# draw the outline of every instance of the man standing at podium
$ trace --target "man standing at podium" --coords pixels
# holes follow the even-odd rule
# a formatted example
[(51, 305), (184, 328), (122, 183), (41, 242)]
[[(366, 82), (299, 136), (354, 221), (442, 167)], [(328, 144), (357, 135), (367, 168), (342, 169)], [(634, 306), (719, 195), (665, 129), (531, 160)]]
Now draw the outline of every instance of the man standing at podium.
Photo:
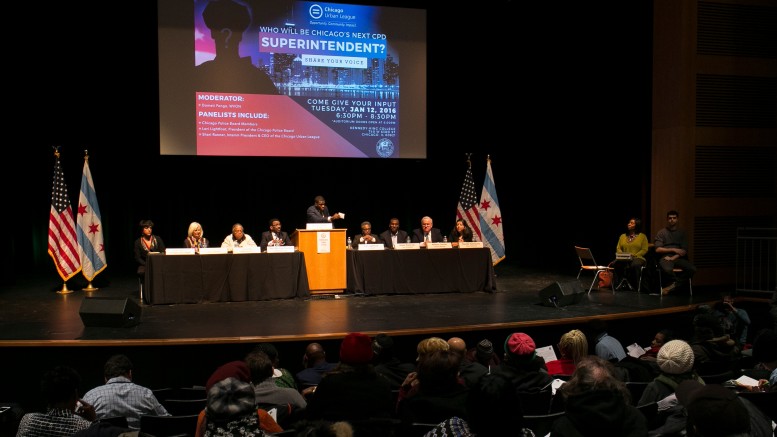
[(331, 215), (325, 201), (324, 197), (319, 195), (314, 198), (314, 204), (307, 209), (307, 223), (330, 223), (334, 220), (339, 219), (344, 219), (344, 213), (336, 213)]

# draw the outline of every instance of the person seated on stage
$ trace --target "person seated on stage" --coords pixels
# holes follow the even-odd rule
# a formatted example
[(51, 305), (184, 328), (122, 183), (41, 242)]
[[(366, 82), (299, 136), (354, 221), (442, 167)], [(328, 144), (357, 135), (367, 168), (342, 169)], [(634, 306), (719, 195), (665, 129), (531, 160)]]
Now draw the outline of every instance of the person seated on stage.
[(246, 356), (245, 360), (251, 372), (251, 378), (254, 388), (257, 405), (268, 410), (274, 407), (278, 407), (277, 421), (284, 428), (290, 427), (294, 421), (301, 417), (301, 413), (307, 407), (307, 402), (297, 389), (286, 387), (279, 387), (275, 382), (273, 377), (274, 369), (272, 361), (263, 351), (254, 350)]
[(453, 229), (450, 233), (448, 239), (453, 247), (457, 247), (460, 242), (473, 242), (473, 232), (472, 230), (464, 219), (457, 219), (455, 225)]
[(466, 357), (467, 348), (465, 340), (459, 337), (450, 337), (447, 341), (451, 350), (460, 356), (460, 362), (459, 375), (464, 384), (468, 387), (475, 385), (480, 378), (488, 373), (489, 369), (479, 362), (470, 360)]
[(281, 224), (280, 220), (276, 218), (269, 219), (269, 230), (262, 233), (260, 241), (260, 247), (262, 252), (266, 252), (268, 246), (291, 246), (292, 242), (287, 233), (281, 230)]
[(231, 361), (217, 368), (209, 378), (205, 386), (207, 395), (206, 408), (199, 413), (195, 437), (208, 437), (238, 435), (251, 435), (257, 437), (262, 437), (271, 433), (277, 433), (284, 430), (268, 412), (256, 406), (256, 396), (251, 381), (251, 373), (247, 364), (243, 361)]
[(582, 435), (619, 436), (647, 436), (647, 425), (645, 416), (631, 404), (631, 397), (628, 389), (623, 382), (616, 377), (613, 364), (595, 355), (589, 355), (580, 360), (571, 378), (558, 389), (554, 397), (560, 397), (566, 413), (554, 421), (550, 435), (555, 436), (578, 436)]
[(374, 337), (372, 342), (373, 354), (373, 364), (376, 372), (387, 379), (391, 386), (392, 390), (398, 390), (409, 373), (416, 371), (416, 363), (404, 362), (396, 355), (395, 350), (394, 341), (392, 337), (384, 333), (380, 333)]
[(315, 392), (308, 400), (305, 417), (310, 420), (324, 419), (334, 421), (349, 421), (353, 426), (355, 435), (382, 437), (391, 435), (391, 429), (382, 421), (365, 421), (365, 419), (391, 419), (393, 414), (393, 397), (389, 383), (386, 379), (376, 373), (372, 364), (372, 339), (366, 334), (355, 332), (345, 336), (340, 345), (340, 361), (337, 367), (323, 377), (316, 388)]
[(221, 247), (226, 248), (230, 251), (236, 247), (242, 248), (247, 247), (257, 247), (256, 243), (249, 234), (244, 233), (244, 227), (239, 223), (235, 223), (232, 227), (232, 233), (226, 236), (221, 245)]
[(370, 221), (365, 221), (360, 224), (361, 230), (361, 234), (355, 235), (350, 246), (354, 249), (358, 249), (359, 244), (384, 244), (376, 236), (372, 234), (372, 229)]
[(321, 344), (314, 342), (307, 345), (303, 358), (303, 370), (299, 371), (295, 376), (298, 385), (303, 394), (306, 389), (316, 386), (321, 380), (324, 374), (334, 369), (338, 364), (326, 361), (326, 353)]
[[(696, 266), (688, 259), (688, 244), (685, 232), (678, 227), (679, 218), (679, 214), (676, 210), (671, 210), (666, 213), (667, 222), (667, 226), (657, 232), (654, 242), (656, 255), (660, 257), (659, 262), (659, 266), (663, 272), (662, 275), (671, 281), (665, 288), (662, 283), (662, 294), (666, 295), (673, 291), (677, 286), (687, 286), (694, 275), (696, 271)], [(675, 267), (683, 270), (676, 274), (673, 270)]]
[(254, 350), (264, 352), (271, 360), (273, 367), (273, 379), (276, 385), (280, 387), (298, 389), (294, 375), (288, 370), (280, 366), (279, 352), (273, 343), (267, 342), (256, 344)]
[(56, 435), (71, 435), (79, 431), (89, 428), (97, 418), (94, 407), (83, 399), (79, 399), (78, 390), (81, 380), (80, 376), (73, 368), (65, 366), (58, 366), (45, 373), (40, 386), (46, 402), (46, 413), (36, 412), (28, 413), (23, 416), (19, 424), (17, 436), (46, 436), (53, 435), (56, 430)]
[(432, 218), (428, 216), (424, 216), (421, 220), (421, 228), (413, 229), (412, 240), (413, 243), (420, 243), (421, 247), (425, 247), (427, 242), (443, 242), (443, 237), (439, 228), (433, 227), (433, 222)]
[(195, 251), (198, 253), (200, 248), (205, 248), (209, 247), (209, 243), (208, 239), (204, 237), (202, 226), (197, 222), (192, 222), (189, 226), (188, 231), (188, 235), (184, 242), (184, 247), (189, 248), (195, 248)]
[(409, 242), (409, 237), (406, 231), (399, 229), (400, 225), (400, 222), (398, 218), (395, 217), (390, 219), (389, 224), (389, 229), (383, 232), (379, 236), (379, 238), (384, 244), (387, 248), (393, 248), (399, 243), (404, 243)]
[(105, 363), (103, 373), (105, 384), (89, 390), (83, 397), (85, 401), (94, 406), (98, 418), (115, 417), (126, 417), (128, 426), (133, 429), (140, 429), (140, 415), (170, 416), (170, 415), (149, 388), (133, 383), (133, 364), (127, 356), (122, 354), (117, 354), (110, 357)]
[(326, 199), (322, 196), (316, 196), (314, 199), (314, 204), (307, 208), (307, 219), (306, 223), (331, 223), (337, 219), (344, 219), (344, 214), (340, 213), (330, 214), (328, 207), (326, 205)]
[(627, 224), (627, 231), (620, 235), (616, 247), (616, 253), (627, 253), (632, 255), (631, 260), (616, 260), (614, 267), (617, 278), (626, 278), (628, 282), (634, 286), (638, 286), (640, 274), (642, 267), (646, 265), (646, 256), (649, 248), (647, 236), (641, 232), (642, 222), (639, 218), (631, 217)]
[(139, 225), (142, 235), (134, 242), (134, 255), (137, 266), (137, 274), (140, 280), (144, 282), (147, 258), (150, 252), (157, 252), (164, 253), (166, 248), (162, 238), (153, 234), (152, 231), (154, 224), (152, 220), (140, 220)]
[(584, 333), (576, 328), (562, 335), (558, 344), (558, 349), (560, 358), (553, 361), (545, 362), (549, 375), (571, 375), (574, 371), (578, 362), (584, 357), (588, 355), (588, 344), (587, 339)]

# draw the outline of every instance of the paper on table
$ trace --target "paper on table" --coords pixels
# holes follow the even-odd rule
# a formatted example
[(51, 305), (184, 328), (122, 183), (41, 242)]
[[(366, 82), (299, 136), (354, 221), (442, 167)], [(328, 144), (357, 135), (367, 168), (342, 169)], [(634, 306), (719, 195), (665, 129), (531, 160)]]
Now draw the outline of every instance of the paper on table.
[(737, 385), (749, 387), (755, 387), (759, 386), (759, 382), (756, 379), (743, 375), (738, 378), (734, 381), (738, 384)]

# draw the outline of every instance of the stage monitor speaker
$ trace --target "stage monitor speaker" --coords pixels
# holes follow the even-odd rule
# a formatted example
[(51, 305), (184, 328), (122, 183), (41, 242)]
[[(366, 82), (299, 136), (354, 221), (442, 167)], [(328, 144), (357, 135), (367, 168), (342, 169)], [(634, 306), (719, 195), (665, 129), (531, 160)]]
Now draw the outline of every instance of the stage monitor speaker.
[(135, 301), (128, 298), (118, 298), (94, 297), (92, 298), (84, 298), (80, 307), (79, 314), (84, 325), (88, 327), (94, 326), (107, 327), (120, 327), (125, 328), (134, 326), (140, 323), (141, 313), (141, 308)]
[(585, 292), (578, 280), (563, 282), (556, 282), (539, 291), (539, 295), (540, 303), (545, 306), (558, 307), (575, 304), (579, 302)]

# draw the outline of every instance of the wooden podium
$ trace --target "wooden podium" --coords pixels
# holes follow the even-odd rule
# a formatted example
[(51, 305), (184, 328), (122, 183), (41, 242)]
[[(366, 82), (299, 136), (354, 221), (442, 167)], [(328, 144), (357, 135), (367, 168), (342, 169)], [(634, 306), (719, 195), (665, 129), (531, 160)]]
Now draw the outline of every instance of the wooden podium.
[(319, 230), (297, 229), (291, 236), (293, 243), (304, 255), (310, 290), (311, 294), (322, 294), (341, 293), (347, 288), (346, 265), (346, 229), (331, 229)]

